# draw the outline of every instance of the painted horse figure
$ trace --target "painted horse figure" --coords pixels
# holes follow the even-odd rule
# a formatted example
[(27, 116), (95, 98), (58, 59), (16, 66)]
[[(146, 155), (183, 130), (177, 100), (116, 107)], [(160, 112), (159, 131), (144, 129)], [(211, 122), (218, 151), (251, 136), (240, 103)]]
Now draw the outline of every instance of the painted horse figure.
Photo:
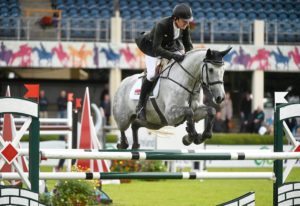
[[(183, 138), (183, 145), (190, 145), (191, 143), (200, 144), (212, 136), (212, 129), (214, 118), (216, 112), (213, 107), (200, 104), (200, 89), (202, 88), (207, 91), (216, 103), (219, 104), (223, 101), (225, 95), (223, 81), (224, 70), (223, 63), (224, 65), (223, 57), (229, 52), (231, 48), (221, 52), (208, 49), (207, 51), (202, 49), (193, 50), (186, 53), (185, 59), (180, 64), (172, 60), (165, 66), (159, 76), (160, 82), (159, 89), (159, 93), (153, 104), (153, 99), (148, 100), (146, 110), (147, 121), (142, 121), (136, 118), (136, 110), (137, 100), (130, 99), (129, 95), (132, 88), (138, 80), (140, 74), (133, 75), (123, 80), (115, 95), (113, 102), (113, 112), (114, 118), (121, 133), (121, 139), (118, 145), (118, 149), (127, 149), (129, 145), (124, 131), (131, 125), (133, 137), (133, 142), (132, 149), (139, 149), (138, 136), (138, 128), (143, 127), (151, 129), (159, 129), (166, 125), (177, 126), (186, 121), (187, 125), (186, 129), (187, 133)], [(202, 135), (195, 130), (195, 123), (206, 117), (208, 118), (206, 127)]]

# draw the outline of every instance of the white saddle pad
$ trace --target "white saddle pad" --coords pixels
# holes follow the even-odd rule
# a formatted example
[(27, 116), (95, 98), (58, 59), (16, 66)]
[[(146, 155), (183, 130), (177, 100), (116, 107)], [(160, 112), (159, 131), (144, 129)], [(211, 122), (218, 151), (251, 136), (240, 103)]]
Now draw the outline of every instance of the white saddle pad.
[[(130, 91), (129, 98), (135, 100), (139, 100), (140, 92), (141, 92), (142, 78), (139, 78), (135, 83), (131, 89)], [(153, 91), (153, 95), (149, 97), (151, 98), (157, 98), (159, 93), (159, 91), (160, 79), (159, 79), (155, 86), (154, 90)]]

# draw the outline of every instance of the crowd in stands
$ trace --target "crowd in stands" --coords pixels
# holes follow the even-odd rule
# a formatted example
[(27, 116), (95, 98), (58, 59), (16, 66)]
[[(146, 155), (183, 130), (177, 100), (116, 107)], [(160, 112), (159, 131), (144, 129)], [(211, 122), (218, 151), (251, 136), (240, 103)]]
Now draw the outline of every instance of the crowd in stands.
[[(232, 101), (230, 97), (230, 93), (227, 91), (224, 102), (219, 107), (215, 107), (217, 111), (215, 116), (215, 120), (213, 128), (213, 132), (218, 133), (224, 133), (233, 132), (234, 127), (236, 127), (235, 130), (237, 130), (241, 133), (255, 133), (263, 135), (264, 134), (269, 134), (273, 133), (273, 120), (267, 120), (266, 117), (265, 112), (262, 106), (258, 106), (255, 110), (252, 111), (252, 101), (250, 92), (245, 92), (242, 99), (240, 103), (239, 112), (240, 110), (238, 121), (241, 125), (234, 125), (233, 120), (233, 112)], [(291, 118), (285, 121), (293, 135), (296, 135), (298, 131), (297, 131), (300, 125), (297, 120), (297, 118)]]

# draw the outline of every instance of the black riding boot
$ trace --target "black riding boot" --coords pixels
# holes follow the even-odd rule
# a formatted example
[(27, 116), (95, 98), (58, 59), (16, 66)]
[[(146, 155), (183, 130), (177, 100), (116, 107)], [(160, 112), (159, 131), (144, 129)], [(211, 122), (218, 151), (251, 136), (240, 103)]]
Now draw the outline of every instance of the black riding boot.
[(150, 81), (146, 79), (145, 79), (142, 84), (141, 91), (138, 104), (136, 108), (137, 117), (141, 120), (146, 121), (146, 106), (147, 100), (148, 95), (152, 88), (153, 84), (154, 83)]

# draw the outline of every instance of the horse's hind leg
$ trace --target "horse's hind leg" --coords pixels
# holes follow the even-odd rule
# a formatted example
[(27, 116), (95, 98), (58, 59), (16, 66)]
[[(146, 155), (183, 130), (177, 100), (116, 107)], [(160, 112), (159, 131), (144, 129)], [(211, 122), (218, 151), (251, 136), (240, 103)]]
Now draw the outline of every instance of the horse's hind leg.
[(132, 130), (133, 140), (132, 149), (139, 149), (140, 147), (140, 145), (138, 141), (138, 130), (141, 126), (139, 122), (141, 121), (137, 120), (134, 120), (136, 121), (133, 121), (131, 126)]
[(124, 131), (121, 131), (121, 138), (120, 143), (117, 144), (117, 148), (120, 149), (127, 149), (129, 145), (128, 142), (127, 138)]

